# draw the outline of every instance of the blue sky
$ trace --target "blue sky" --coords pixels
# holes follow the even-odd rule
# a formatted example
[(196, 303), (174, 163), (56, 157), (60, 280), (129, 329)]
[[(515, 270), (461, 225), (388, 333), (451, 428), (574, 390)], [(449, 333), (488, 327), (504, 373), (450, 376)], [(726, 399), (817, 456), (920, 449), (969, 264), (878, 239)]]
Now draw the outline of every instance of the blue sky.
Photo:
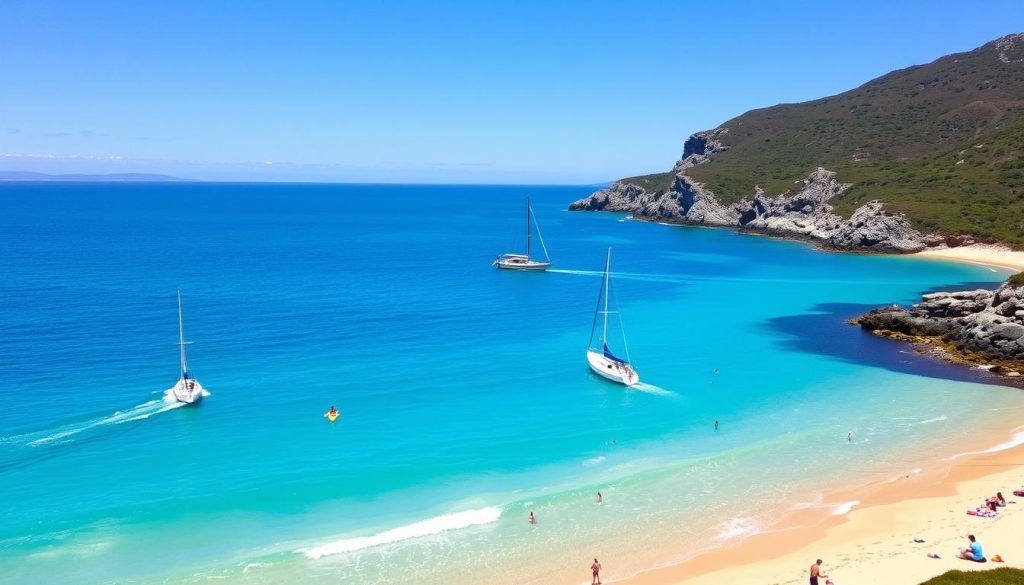
[(845, 91), (885, 72), (976, 47), (1005, 34), (1024, 31), (1024, 9), (1020, 1), (952, 2), (578, 2), (485, 1), (377, 2), (88, 1), (6, 0), (0, 4), (0, 169), (48, 172), (159, 172), (200, 179), (480, 183), (594, 183), (671, 168), (688, 134), (713, 127), (751, 108), (811, 99)]

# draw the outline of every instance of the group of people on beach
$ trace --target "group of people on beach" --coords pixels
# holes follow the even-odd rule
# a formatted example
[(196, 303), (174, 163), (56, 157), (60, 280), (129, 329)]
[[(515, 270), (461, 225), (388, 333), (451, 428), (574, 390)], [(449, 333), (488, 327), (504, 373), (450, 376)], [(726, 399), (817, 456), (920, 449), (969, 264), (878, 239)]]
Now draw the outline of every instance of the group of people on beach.
[(998, 511), (997, 508), (1006, 506), (1006, 501), (1001, 492), (997, 492), (996, 495), (986, 499), (983, 505), (978, 507), (973, 511), (968, 511), (969, 514), (982, 517), (994, 517), (998, 515)]
[[(986, 498), (984, 505), (979, 507), (972, 511), (968, 510), (969, 514), (982, 517), (994, 517), (998, 515), (998, 508), (1007, 506), (1007, 502), (1002, 493), (998, 492), (993, 496)], [(958, 556), (963, 559), (981, 563), (988, 562), (984, 554), (982, 545), (973, 534), (968, 534), (968, 546), (960, 547)], [(998, 562), (1003, 560), (997, 554), (992, 560)]]

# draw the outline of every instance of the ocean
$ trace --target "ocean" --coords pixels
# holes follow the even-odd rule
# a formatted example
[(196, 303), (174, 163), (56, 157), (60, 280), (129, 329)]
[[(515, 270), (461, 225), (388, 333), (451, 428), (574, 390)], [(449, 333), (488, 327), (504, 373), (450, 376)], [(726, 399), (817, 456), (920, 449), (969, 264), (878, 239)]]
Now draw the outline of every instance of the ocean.
[[(1001, 269), (905, 257), (826, 253), (807, 244), (710, 229), (636, 222), (617, 214), (567, 212), (566, 206), (593, 187), (258, 184), (22, 184), (0, 184), (0, 389), (0, 583), (400, 583), (576, 583), (588, 580), (591, 558), (600, 557), (608, 582), (764, 531), (793, 508), (819, 506), (846, 514), (854, 502), (829, 502), (827, 492), (912, 473), (925, 461), (977, 447), (978, 429), (1009, 428), (1024, 410), (1024, 393), (862, 332), (844, 321), (879, 304), (914, 302), (922, 292), (957, 287), (994, 287), (1007, 276)], [(607, 247), (612, 247), (612, 347), (630, 354), (643, 384), (629, 389), (592, 375), (584, 361)], [(554, 266), (548, 273), (514, 273), (492, 268), (493, 257), (525, 247), (524, 198), (529, 194)], [(191, 370), (211, 394), (197, 407), (178, 407), (163, 396), (178, 378), (176, 291), (181, 288)], [(333, 404), (342, 414), (333, 425), (321, 416)]]

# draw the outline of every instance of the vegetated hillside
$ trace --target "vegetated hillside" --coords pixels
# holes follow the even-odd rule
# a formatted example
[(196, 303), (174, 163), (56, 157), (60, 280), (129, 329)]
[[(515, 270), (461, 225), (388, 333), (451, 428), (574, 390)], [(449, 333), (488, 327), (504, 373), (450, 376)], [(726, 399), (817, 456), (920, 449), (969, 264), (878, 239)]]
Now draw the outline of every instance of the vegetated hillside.
[(675, 172), (667, 172), (620, 179), (617, 182), (636, 185), (643, 188), (648, 193), (655, 193), (667, 191), (671, 186), (675, 176)]
[(952, 570), (940, 576), (927, 581), (920, 585), (1018, 585), (1024, 582), (1024, 570), (1004, 567), (986, 571), (972, 571), (966, 572), (958, 570)]
[[(752, 196), (756, 185), (773, 195), (785, 193), (819, 166), (838, 172), (838, 179), (855, 186), (831, 202), (844, 215), (873, 198), (884, 202), (888, 211), (904, 213), (918, 229), (933, 233), (969, 233), (985, 239), (998, 239), (1019, 247), (1024, 246), (1024, 33), (1001, 38), (972, 51), (943, 57), (932, 63), (892, 72), (848, 92), (802, 104), (787, 104), (751, 111), (724, 123), (717, 138), (728, 150), (712, 154), (710, 162), (685, 170), (686, 174), (704, 185), (726, 204)], [(642, 176), (626, 181), (641, 185)]]
[(917, 228), (926, 233), (958, 233), (974, 235), (983, 240), (999, 240), (1017, 248), (1024, 247), (1024, 118), (983, 135), (958, 148), (916, 159), (858, 165), (840, 169), (840, 179), (854, 184), (852, 188), (831, 201), (838, 213), (847, 215), (857, 207), (873, 199), (884, 201), (888, 211), (905, 214)]

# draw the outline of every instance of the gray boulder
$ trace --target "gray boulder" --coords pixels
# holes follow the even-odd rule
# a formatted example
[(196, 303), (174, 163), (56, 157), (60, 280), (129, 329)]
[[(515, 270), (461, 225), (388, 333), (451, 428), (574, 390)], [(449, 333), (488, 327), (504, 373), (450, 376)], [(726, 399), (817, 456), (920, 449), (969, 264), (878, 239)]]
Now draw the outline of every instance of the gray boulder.
[(1006, 283), (994, 291), (980, 290), (923, 294), (921, 302), (907, 308), (892, 306), (872, 310), (854, 321), (864, 328), (880, 335), (904, 339), (924, 341), (935, 339), (947, 345), (957, 358), (966, 361), (998, 364), (1005, 369), (1020, 369), (1024, 364), (1024, 310), (1011, 310), (1012, 307), (1024, 306), (1024, 287), (1013, 287)]

